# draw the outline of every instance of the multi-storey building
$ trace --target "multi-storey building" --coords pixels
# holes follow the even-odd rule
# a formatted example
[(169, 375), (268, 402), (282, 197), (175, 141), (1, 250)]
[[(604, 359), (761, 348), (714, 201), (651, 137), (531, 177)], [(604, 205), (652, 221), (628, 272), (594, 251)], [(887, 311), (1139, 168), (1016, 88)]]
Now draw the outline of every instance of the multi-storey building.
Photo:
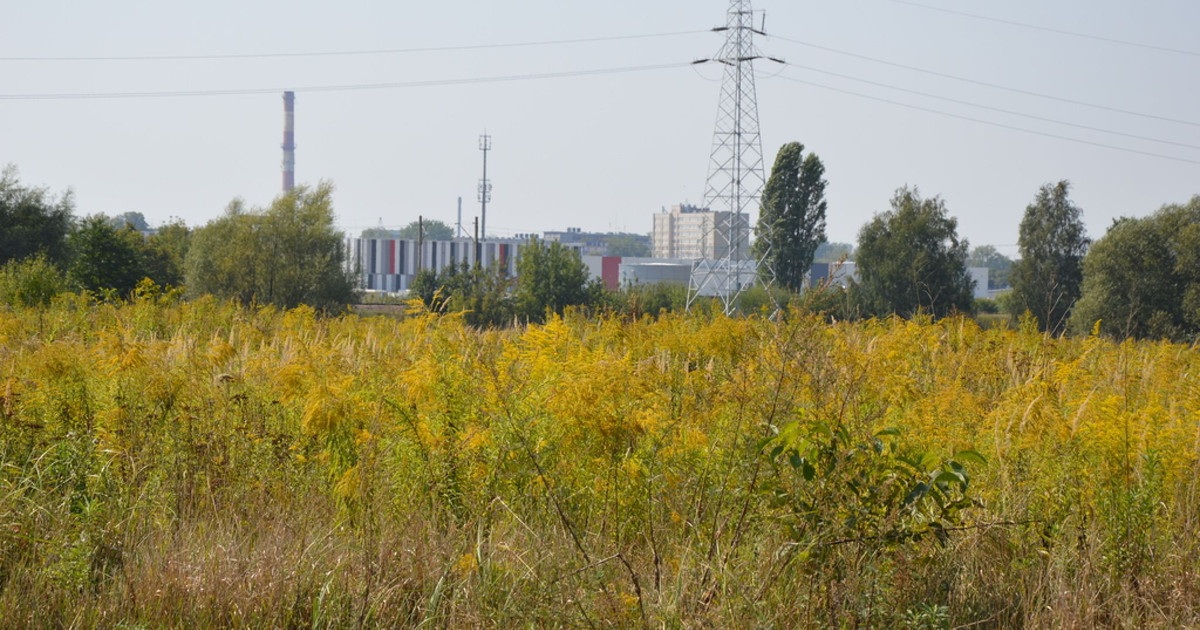
[[(749, 258), (749, 221), (745, 214), (735, 215), (727, 211), (715, 211), (686, 204), (681, 204), (654, 215), (654, 227), (652, 235), (652, 253), (655, 258), (680, 259), (723, 259), (733, 253), (735, 258), (743, 260)], [(737, 244), (736, 250), (730, 246), (735, 240)]]

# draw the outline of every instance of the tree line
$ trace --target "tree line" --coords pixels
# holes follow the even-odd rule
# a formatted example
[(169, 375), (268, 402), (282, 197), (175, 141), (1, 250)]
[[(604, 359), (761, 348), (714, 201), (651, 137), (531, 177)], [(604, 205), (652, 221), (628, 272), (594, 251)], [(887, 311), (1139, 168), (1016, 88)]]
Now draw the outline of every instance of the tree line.
[[(1070, 182), (1049, 183), (1037, 190), (1020, 223), (1019, 256), (1014, 262), (987, 246), (970, 250), (944, 200), (907, 186), (895, 191), (888, 208), (862, 227), (854, 244), (826, 242), (825, 168), (819, 157), (797, 142), (781, 147), (764, 191), (754, 250), (774, 285), (751, 289), (740, 300), (743, 313), (790, 303), (842, 319), (923, 314), (938, 317), (998, 307), (1016, 318), (1027, 316), (1049, 334), (1100, 332), (1114, 337), (1163, 338), (1190, 342), (1200, 336), (1200, 196), (1140, 218), (1118, 218), (1095, 243), (1086, 234), (1081, 210), (1070, 198)], [(248, 208), (236, 199), (220, 217), (194, 229), (177, 220), (150, 232), (140, 214), (75, 218), (73, 197), (22, 184), (11, 166), (0, 177), (0, 304), (44, 304), (62, 291), (87, 291), (103, 299), (126, 297), (146, 279), (160, 286), (184, 287), (188, 296), (210, 295), (290, 308), (302, 304), (337, 313), (356, 300), (356, 279), (347, 264), (341, 233), (335, 229), (331, 185), (301, 186), (263, 208)], [(465, 313), (470, 324), (501, 327), (516, 321), (536, 321), (572, 306), (637, 315), (685, 308), (686, 287), (663, 285), (623, 287), (615, 292), (605, 290), (571, 249), (534, 240), (519, 261), (517, 277), (508, 279), (501, 271), (460, 266), (418, 274), (411, 292), (432, 309)], [(855, 276), (842, 287), (808, 277), (814, 259), (840, 260), (853, 253)], [(968, 265), (987, 266), (994, 274), (989, 283), (1012, 288), (994, 304), (974, 300)]]
[(914, 186), (897, 190), (889, 207), (861, 228), (856, 246), (836, 244), (844, 256), (853, 251), (856, 275), (846, 286), (822, 286), (807, 275), (818, 250), (825, 245), (825, 170), (820, 158), (797, 142), (781, 147), (764, 191), (755, 251), (778, 283), (797, 293), (818, 284), (803, 303), (842, 318), (926, 314), (938, 317), (976, 311), (968, 265), (985, 266), (997, 277), (989, 279), (989, 287), (1012, 286), (999, 302), (1012, 317), (1031, 317), (1041, 330), (1054, 334), (1099, 332), (1118, 338), (1161, 338), (1194, 342), (1200, 334), (1200, 195), (1185, 204), (1168, 205), (1147, 217), (1117, 219), (1095, 243), (1087, 236), (1081, 209), (1069, 198), (1070, 184), (1066, 180), (1042, 186), (1025, 210), (1019, 229), (1019, 258), (1013, 262), (986, 245), (970, 253), (968, 242), (957, 235), (957, 223), (940, 197), (924, 198)]
[(278, 198), (268, 208), (246, 208), (240, 200), (230, 204), (222, 216), (201, 227), (189, 228), (180, 219), (150, 231), (141, 213), (127, 213), (112, 218), (98, 214), (77, 219), (71, 193), (55, 197), (48, 190), (21, 184), (15, 168), (7, 167), (0, 176), (0, 303), (32, 306), (45, 304), (64, 291), (86, 292), (105, 300), (128, 298), (146, 280), (160, 287), (177, 287), (191, 296), (210, 295), (290, 308), (304, 303), (322, 310), (340, 311), (355, 300), (356, 281), (347, 271), (341, 233), (335, 230), (331, 186), (300, 187)]

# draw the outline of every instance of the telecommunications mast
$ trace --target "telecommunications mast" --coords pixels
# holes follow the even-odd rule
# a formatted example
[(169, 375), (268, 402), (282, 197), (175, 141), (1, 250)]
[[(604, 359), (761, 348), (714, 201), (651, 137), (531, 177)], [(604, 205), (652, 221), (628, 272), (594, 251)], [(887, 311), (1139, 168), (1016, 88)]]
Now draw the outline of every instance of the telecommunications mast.
[(294, 126), (295, 117), (294, 112), (295, 95), (293, 91), (285, 91), (283, 95), (284, 107), (284, 123), (283, 142), (281, 146), (283, 150), (282, 175), (282, 188), (284, 193), (289, 193), (295, 186), (295, 157)]
[(488, 153), (492, 148), (492, 143), (491, 136), (486, 133), (479, 138), (479, 148), (483, 154), (483, 175), (478, 186), (478, 199), (481, 204), (480, 230), (481, 240), (486, 241), (487, 236), (486, 227), (486, 215), (487, 205), (491, 198), (492, 185), (487, 175), (487, 159)]

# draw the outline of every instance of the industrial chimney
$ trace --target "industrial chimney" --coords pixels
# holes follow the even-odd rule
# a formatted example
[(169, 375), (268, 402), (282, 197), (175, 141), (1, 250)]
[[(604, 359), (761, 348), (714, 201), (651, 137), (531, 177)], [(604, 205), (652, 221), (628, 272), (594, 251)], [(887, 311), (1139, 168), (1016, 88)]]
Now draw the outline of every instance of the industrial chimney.
[(282, 149), (283, 149), (282, 177), (283, 191), (286, 194), (294, 188), (295, 180), (295, 154), (294, 131), (294, 103), (295, 97), (293, 91), (285, 91), (283, 95), (284, 105), (284, 128)]

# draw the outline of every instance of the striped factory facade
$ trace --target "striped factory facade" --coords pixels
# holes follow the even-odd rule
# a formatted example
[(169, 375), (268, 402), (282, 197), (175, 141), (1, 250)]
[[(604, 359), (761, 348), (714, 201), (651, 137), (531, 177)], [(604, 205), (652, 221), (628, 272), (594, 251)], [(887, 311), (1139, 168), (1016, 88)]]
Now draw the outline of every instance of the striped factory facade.
[[(359, 272), (361, 288), (374, 291), (397, 292), (407, 291), (419, 270), (429, 269), (438, 272), (452, 265), (463, 263), (474, 265), (477, 259), (484, 269), (502, 267), (509, 276), (515, 277), (517, 261), (523, 248), (530, 244), (524, 239), (496, 240), (477, 244), (472, 239), (431, 240), (420, 243), (414, 239), (370, 238), (352, 238), (347, 240), (348, 263)], [(564, 244), (573, 249), (579, 248)]]

